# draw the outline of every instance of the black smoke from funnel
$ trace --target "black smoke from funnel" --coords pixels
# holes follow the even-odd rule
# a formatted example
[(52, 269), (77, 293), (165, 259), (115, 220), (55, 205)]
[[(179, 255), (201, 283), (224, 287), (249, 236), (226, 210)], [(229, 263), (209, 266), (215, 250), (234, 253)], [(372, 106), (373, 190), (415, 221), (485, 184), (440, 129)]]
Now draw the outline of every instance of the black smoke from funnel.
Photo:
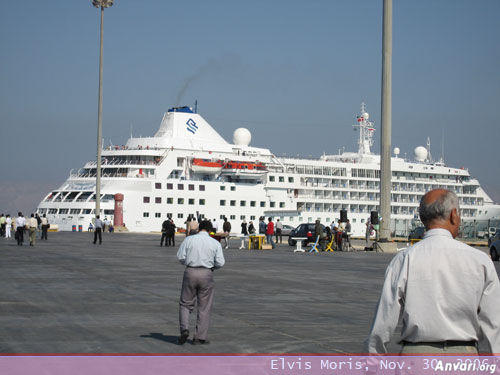
[(177, 95), (175, 107), (180, 106), (182, 98), (192, 83), (196, 82), (200, 79), (210, 71), (215, 70), (216, 66), (215, 61), (208, 61), (205, 65), (201, 66), (198, 70), (186, 79), (183, 84)]

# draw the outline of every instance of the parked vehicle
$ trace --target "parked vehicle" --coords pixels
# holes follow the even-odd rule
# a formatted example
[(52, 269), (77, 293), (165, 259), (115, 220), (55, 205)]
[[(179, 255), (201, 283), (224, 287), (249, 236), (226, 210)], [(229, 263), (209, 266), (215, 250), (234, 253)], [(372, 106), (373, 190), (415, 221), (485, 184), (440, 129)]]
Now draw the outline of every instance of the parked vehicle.
[(290, 225), (283, 225), (282, 231), (282, 235), (285, 236), (289, 236), (291, 232), (291, 231), (295, 229), (296, 228)]
[(422, 227), (417, 227), (410, 232), (408, 239), (409, 241), (414, 240), (419, 240), (423, 239), (425, 232), (425, 227), (421, 226)]
[[(313, 242), (317, 239), (314, 237), (315, 227), (315, 223), (305, 223), (301, 224), (291, 231), (289, 235), (288, 243), (290, 246), (294, 246), (298, 243), (293, 237), (303, 237), (308, 239), (302, 241), (302, 245), (305, 246), (310, 242)], [(322, 230), (325, 234), (329, 234), (328, 233), (325, 226), (321, 224)]]
[(499, 261), (500, 255), (500, 229), (495, 232), (495, 235), (488, 240), (488, 244), (490, 248), (490, 255), (492, 260), (495, 261)]

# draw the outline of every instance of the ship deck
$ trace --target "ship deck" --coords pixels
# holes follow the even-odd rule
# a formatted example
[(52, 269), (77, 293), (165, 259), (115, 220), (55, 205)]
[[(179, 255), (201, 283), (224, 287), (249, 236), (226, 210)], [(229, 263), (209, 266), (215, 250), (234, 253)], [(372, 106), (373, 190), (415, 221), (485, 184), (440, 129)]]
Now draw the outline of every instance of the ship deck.
[[(284, 244), (271, 251), (237, 250), (240, 241), (232, 240), (232, 249), (225, 250), (226, 266), (215, 273), (216, 295), (209, 334), (210, 346), (176, 345), (178, 332), (178, 304), (183, 268), (176, 260), (176, 248), (159, 247), (159, 235), (122, 233), (105, 234), (101, 246), (91, 244), (91, 233), (49, 233), (49, 241), (36, 243), (36, 247), (18, 247), (13, 240), (0, 238), (1, 261), (0, 286), (0, 352), (7, 353), (360, 353), (368, 332), (383, 280), (385, 268), (393, 255), (369, 252), (294, 254), (291, 247)], [(390, 350), (397, 353), (400, 347), (392, 342)], [(496, 270), (500, 272), (499, 262), (495, 262)], [(183, 239), (177, 236), (177, 245)]]

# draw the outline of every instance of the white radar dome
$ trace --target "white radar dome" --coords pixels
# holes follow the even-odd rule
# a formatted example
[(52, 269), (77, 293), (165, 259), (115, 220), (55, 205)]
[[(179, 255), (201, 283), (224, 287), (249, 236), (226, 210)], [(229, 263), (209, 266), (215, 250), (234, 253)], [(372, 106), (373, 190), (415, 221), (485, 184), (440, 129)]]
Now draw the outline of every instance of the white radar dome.
[(234, 131), (233, 136), (233, 143), (236, 145), (248, 146), (250, 144), (251, 138), (251, 133), (248, 129), (244, 128), (239, 128)]
[(366, 112), (365, 111), (362, 115), (362, 117), (366, 120), (370, 119), (369, 118), (369, 114)]
[(415, 159), (418, 161), (422, 162), (426, 160), (428, 155), (427, 149), (426, 148), (422, 146), (419, 146), (414, 149)]
[(394, 155), (398, 156), (400, 153), (400, 149), (397, 147), (395, 147), (393, 151)]

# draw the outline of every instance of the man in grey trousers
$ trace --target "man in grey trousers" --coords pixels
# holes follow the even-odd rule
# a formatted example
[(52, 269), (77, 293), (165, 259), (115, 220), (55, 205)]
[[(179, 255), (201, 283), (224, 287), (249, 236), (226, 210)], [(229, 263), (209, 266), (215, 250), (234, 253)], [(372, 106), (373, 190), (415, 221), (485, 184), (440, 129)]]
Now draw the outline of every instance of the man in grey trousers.
[(180, 335), (178, 339), (178, 344), (183, 345), (189, 336), (189, 316), (197, 304), (197, 319), (196, 328), (192, 343), (193, 345), (208, 344), (207, 337), (215, 289), (215, 283), (212, 274), (214, 270), (223, 266), (225, 261), (222, 249), (220, 243), (209, 236), (209, 232), (212, 228), (211, 222), (207, 220), (203, 220), (199, 225), (199, 233), (195, 235), (190, 236), (185, 239), (178, 250), (177, 257), (181, 264), (186, 266), (184, 273), (180, 299), (179, 317), (180, 327)]

